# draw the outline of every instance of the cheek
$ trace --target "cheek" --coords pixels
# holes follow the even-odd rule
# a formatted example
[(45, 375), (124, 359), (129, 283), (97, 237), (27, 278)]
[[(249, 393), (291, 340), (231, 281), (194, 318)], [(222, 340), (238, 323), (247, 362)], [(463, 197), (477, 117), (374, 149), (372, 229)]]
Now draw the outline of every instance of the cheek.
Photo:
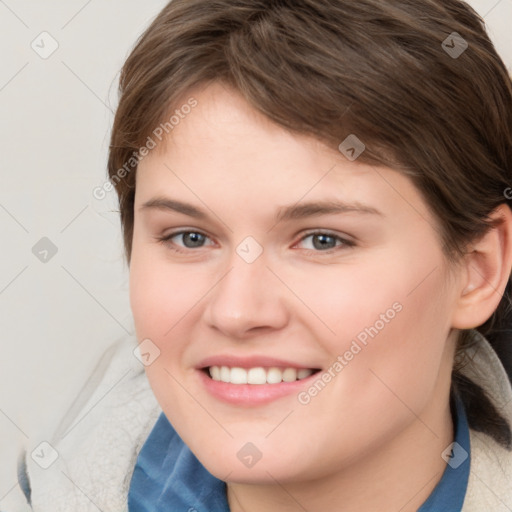
[[(386, 402), (385, 396), (399, 405), (390, 388), (413, 404), (430, 395), (438, 377), (445, 353), (446, 340), (450, 330), (451, 297), (445, 286), (447, 276), (442, 254), (438, 251), (427, 250), (424, 243), (417, 251), (401, 250), (393, 254), (380, 255), (364, 264), (342, 267), (334, 274), (332, 267), (322, 267), (308, 273), (308, 280), (296, 280), (295, 292), (307, 309), (297, 303), (297, 310), (315, 336), (316, 340), (329, 355), (331, 366), (342, 356), (343, 378), (335, 379), (341, 399), (350, 401), (350, 389), (359, 389), (379, 410)], [(290, 273), (286, 278), (294, 283)]]
[(171, 265), (162, 258), (155, 258), (155, 251), (134, 249), (130, 269), (130, 302), (138, 337), (151, 338), (158, 344), (165, 338), (171, 335), (171, 331), (186, 317), (193, 315), (194, 307), (199, 302), (206, 292), (205, 281), (196, 271), (189, 270), (184, 266)]
[(375, 332), (374, 326), (381, 334), (400, 316), (405, 316), (397, 310), (403, 310), (403, 304), (409, 300), (406, 290), (411, 291), (414, 272), (405, 266), (400, 275), (389, 266), (389, 255), (381, 259), (377, 257), (372, 261), (326, 266), (312, 265), (308, 268), (290, 271), (282, 267), (281, 272), (284, 282), (289, 283), (295, 297), (290, 296), (289, 301), (295, 313), (314, 333), (317, 340), (324, 344), (330, 354), (339, 354), (341, 350), (346, 350), (346, 342), (358, 337), (362, 340), (369, 336), (368, 331)]
[[(361, 350), (345, 370), (345, 380), (340, 391), (342, 400), (349, 395), (348, 389), (358, 389), (358, 401), (350, 403), (356, 408), (364, 405), (366, 411), (360, 410), (360, 418), (364, 418), (370, 409), (385, 424), (392, 425), (401, 418), (403, 422), (411, 418), (410, 411), (422, 411), (434, 394), (440, 378), (447, 378), (450, 374), (447, 340), (450, 329), (449, 315), (450, 297), (442, 291), (444, 286), (443, 274), (433, 274), (412, 292), (414, 286), (396, 288), (392, 295), (383, 294), (371, 304), (372, 317), (365, 316), (365, 324), (353, 325), (352, 332), (359, 332), (345, 341), (345, 347), (355, 339)], [(391, 313), (385, 309), (391, 305), (399, 306)], [(364, 344), (358, 341), (364, 339)]]
[(205, 294), (204, 281), (198, 278), (197, 274), (166, 262), (164, 258), (159, 259), (155, 258), (155, 251), (134, 245), (130, 267), (130, 302), (138, 342), (149, 338), (158, 348), (161, 354), (151, 364), (145, 367), (148, 380), (159, 403), (166, 412), (179, 411), (178, 424), (193, 422), (197, 411), (190, 405), (188, 397), (182, 390), (180, 384), (182, 377), (179, 373), (179, 367), (194, 325), (194, 308)]
[[(393, 436), (414, 420), (416, 414), (420, 415), (436, 392), (438, 380), (444, 368), (446, 377), (450, 374), (449, 361), (445, 348), (450, 325), (449, 316), (450, 295), (444, 292), (444, 277), (440, 269), (431, 275), (418, 287), (413, 288), (431, 271), (419, 266), (410, 274), (383, 274), (375, 281), (371, 271), (365, 276), (353, 274), (343, 280), (345, 288), (331, 284), (330, 293), (325, 295), (325, 312), (332, 308), (332, 314), (323, 318), (337, 334), (331, 335), (320, 322), (311, 323), (330, 356), (329, 367), (332, 373), (325, 387), (319, 386), (320, 391), (310, 388), (301, 397), (301, 404), (308, 404), (299, 410), (297, 418), (302, 414), (302, 424), (312, 424), (312, 430), (325, 432), (326, 438), (336, 438), (343, 424), (343, 431), (359, 450), (364, 444), (368, 449), (383, 442), (384, 438)], [(350, 454), (353, 448), (342, 439), (332, 448), (334, 465), (341, 453)], [(320, 307), (323, 303), (311, 293), (311, 309)], [(287, 442), (284, 436), (280, 442)]]

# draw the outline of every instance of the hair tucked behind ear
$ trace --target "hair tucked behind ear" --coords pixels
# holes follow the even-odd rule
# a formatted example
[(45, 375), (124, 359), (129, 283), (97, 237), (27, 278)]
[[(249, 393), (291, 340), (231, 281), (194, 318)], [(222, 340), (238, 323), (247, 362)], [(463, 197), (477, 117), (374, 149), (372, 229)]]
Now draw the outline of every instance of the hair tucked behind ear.
[(502, 299), (496, 311), (486, 324), (477, 329), (490, 342), (503, 364), (508, 375), (509, 379), (512, 384), (512, 280), (509, 279)]
[[(508, 449), (512, 450), (512, 434), (511, 427), (495, 408), (481, 387), (459, 372), (466, 363), (465, 358), (456, 358), (452, 375), (452, 388), (454, 392), (458, 393), (464, 402), (468, 417), (468, 422), (473, 429), (490, 435)], [(483, 325), (476, 329), (479, 333), (487, 339), (499, 357), (507, 373), (510, 382), (512, 383), (512, 306), (511, 302), (512, 292), (512, 280), (509, 280), (503, 296), (497, 309), (489, 320)], [(472, 335), (471, 331), (465, 331), (460, 333), (458, 349), (458, 355), (462, 354), (468, 349), (473, 347), (479, 343), (480, 338)]]
[[(467, 243), (489, 230), (489, 214), (505, 201), (504, 192), (512, 183), (512, 84), (506, 68), (485, 31), (484, 22), (463, 0), (174, 0), (165, 7), (138, 42), (123, 67), (120, 80), (120, 101), (113, 127), (108, 166), (119, 200), (126, 256), (130, 263), (133, 230), (137, 153), (157, 126), (168, 119), (170, 109), (177, 108), (194, 86), (219, 80), (238, 91), (252, 106), (285, 129), (314, 136), (335, 149), (351, 133), (359, 137), (367, 147), (359, 161), (376, 165), (385, 164), (408, 176), (420, 192), (440, 225), (439, 238), (448, 259), (460, 256)], [(486, 432), (505, 445), (510, 446), (510, 428), (479, 387), (463, 378), (454, 368), (453, 383), (462, 393), (467, 406), (469, 424)], [(510, 373), (511, 367), (508, 333), (511, 327), (508, 295), (483, 331), (490, 340)], [(466, 46), (455, 48), (454, 31), (462, 36)], [(461, 333), (460, 351), (468, 344), (467, 333)]]
[(486, 395), (483, 389), (478, 385), (463, 375), (456, 373), (453, 376), (452, 391), (460, 396), (464, 404), (470, 427), (475, 430), (489, 435), (507, 449), (512, 450), (512, 433), (509, 424), (500, 414)]

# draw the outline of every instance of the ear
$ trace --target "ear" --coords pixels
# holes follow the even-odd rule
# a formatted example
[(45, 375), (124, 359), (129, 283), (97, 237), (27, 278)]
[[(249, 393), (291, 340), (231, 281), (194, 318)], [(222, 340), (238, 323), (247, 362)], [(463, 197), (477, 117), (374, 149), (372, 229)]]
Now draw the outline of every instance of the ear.
[(461, 268), (461, 274), (460, 289), (452, 320), (452, 327), (459, 329), (470, 329), (482, 325), (494, 312), (500, 302), (507, 283), (510, 278), (512, 265), (512, 213), (508, 205), (502, 204), (494, 210), (490, 217), (493, 221), (494, 226), (485, 233), (482, 238), (470, 245)]

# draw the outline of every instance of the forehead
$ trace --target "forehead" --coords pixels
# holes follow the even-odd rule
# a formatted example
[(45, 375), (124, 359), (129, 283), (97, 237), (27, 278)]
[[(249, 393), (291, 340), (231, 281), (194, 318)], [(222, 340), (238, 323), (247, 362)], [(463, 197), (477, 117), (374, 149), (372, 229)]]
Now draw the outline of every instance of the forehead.
[(428, 216), (427, 207), (408, 178), (389, 168), (376, 167), (347, 159), (337, 148), (332, 148), (311, 136), (293, 133), (276, 124), (250, 106), (238, 93), (219, 84), (213, 84), (208, 87), (189, 92), (188, 98), (193, 97), (197, 104), (166, 136), (163, 143), (150, 153), (140, 164), (137, 172), (136, 207), (155, 196), (172, 194), (173, 198), (186, 198), (197, 204), (204, 198), (220, 207), (239, 206), (245, 211), (253, 209), (277, 208), (283, 205), (304, 200), (337, 200), (363, 203), (393, 214), (410, 214), (419, 209)]

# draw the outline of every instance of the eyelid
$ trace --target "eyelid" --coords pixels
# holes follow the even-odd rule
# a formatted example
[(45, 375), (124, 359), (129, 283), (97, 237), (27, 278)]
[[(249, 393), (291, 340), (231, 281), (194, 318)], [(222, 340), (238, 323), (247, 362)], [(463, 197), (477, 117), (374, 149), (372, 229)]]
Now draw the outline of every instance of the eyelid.
[[(303, 242), (307, 238), (316, 235), (326, 235), (334, 238), (341, 243), (332, 248), (324, 250), (310, 249), (302, 249), (308, 252), (317, 254), (322, 253), (328, 254), (345, 248), (354, 247), (357, 243), (347, 235), (344, 236), (327, 229), (314, 229), (304, 233), (303, 233), (299, 240), (293, 244), (292, 248), (296, 247), (299, 243)], [(212, 242), (214, 242), (212, 238), (200, 229), (186, 228), (182, 228), (176, 231), (173, 231), (161, 237), (156, 237), (158, 241), (168, 246), (173, 250), (177, 252), (187, 252), (192, 251), (194, 252), (205, 247), (215, 245), (215, 243), (205, 244), (207, 245), (196, 248), (189, 248), (178, 245), (170, 240), (176, 236), (191, 233), (200, 234)]]
[(324, 250), (304, 249), (306, 251), (317, 253), (330, 253), (342, 249), (342, 248), (353, 247), (356, 245), (356, 241), (347, 235), (344, 236), (327, 229), (317, 229), (315, 230), (311, 230), (303, 234), (299, 240), (292, 246), (295, 247), (302, 242), (307, 238), (311, 236), (318, 235), (326, 235), (334, 238), (341, 243), (333, 248)]
[(212, 236), (211, 237), (201, 230), (193, 228), (182, 228), (176, 231), (172, 231), (165, 235), (155, 237), (158, 242), (168, 246), (173, 250), (177, 252), (181, 252), (196, 251), (206, 246), (210, 246), (215, 244), (207, 244), (203, 246), (196, 248), (190, 248), (184, 247), (173, 242), (171, 239), (179, 235), (183, 235), (188, 233), (192, 233), (199, 234), (203, 236), (207, 239), (213, 242)]

